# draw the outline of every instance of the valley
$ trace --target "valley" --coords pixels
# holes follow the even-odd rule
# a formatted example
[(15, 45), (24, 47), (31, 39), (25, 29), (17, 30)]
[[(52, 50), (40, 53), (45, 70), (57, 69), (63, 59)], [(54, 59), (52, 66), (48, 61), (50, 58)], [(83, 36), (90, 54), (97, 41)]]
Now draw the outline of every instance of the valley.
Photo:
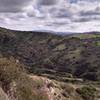
[(99, 100), (100, 98), (100, 33), (98, 32), (93, 32), (82, 34), (77, 33), (79, 34), (60, 35), (54, 34), (47, 32), (37, 32), (15, 31), (3, 28), (0, 28), (0, 89), (0, 100), (4, 100), (6, 99), (1, 99), (1, 94), (2, 92), (7, 99), (8, 100)]

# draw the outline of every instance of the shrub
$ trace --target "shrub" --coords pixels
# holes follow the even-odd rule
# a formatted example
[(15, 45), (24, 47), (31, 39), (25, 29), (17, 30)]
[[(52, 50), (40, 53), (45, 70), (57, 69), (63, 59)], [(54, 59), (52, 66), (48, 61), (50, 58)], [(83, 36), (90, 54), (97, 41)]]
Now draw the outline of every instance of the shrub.
[[(33, 81), (27, 74), (23, 68), (23, 66), (21, 64), (17, 63), (16, 62), (14, 59), (11, 59), (9, 60), (5, 58), (1, 58), (0, 61), (0, 82), (4, 91), (7, 93), (8, 93), (9, 97), (13, 100), (14, 100), (14, 97), (17, 100), (48, 100), (48, 98), (46, 94), (44, 93), (42, 94), (40, 89), (42, 87), (42, 83), (39, 82), (37, 86), (37, 82)], [(40, 88), (37, 88), (39, 87), (40, 85)]]
[(3, 87), (8, 87), (6, 86), (10, 85), (10, 83), (18, 79), (21, 75), (22, 69), (21, 70), (21, 65), (16, 63), (14, 60), (15, 59), (9, 60), (5, 58), (0, 58), (0, 81)]
[(72, 85), (61, 84), (61, 88), (67, 93), (70, 95), (74, 92), (74, 89)]
[(92, 86), (85, 86), (81, 88), (77, 88), (76, 91), (76, 92), (80, 94), (84, 100), (94, 100), (96, 97), (96, 89)]

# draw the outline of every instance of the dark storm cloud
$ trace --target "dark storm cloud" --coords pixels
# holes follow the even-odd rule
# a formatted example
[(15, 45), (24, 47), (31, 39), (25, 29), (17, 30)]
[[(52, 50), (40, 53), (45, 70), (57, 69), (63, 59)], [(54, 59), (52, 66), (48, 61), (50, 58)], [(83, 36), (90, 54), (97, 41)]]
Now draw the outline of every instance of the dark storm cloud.
[(80, 12), (80, 16), (91, 16), (98, 15), (99, 17), (100, 13), (99, 11), (98, 13), (95, 9), (95, 11), (89, 11), (83, 12), (85, 11)]
[(37, 0), (37, 3), (40, 5), (47, 5), (45, 6), (49, 5), (53, 5), (57, 3), (58, 2), (60, 1), (58, 0)]
[(71, 17), (71, 13), (64, 8), (58, 8), (60, 9), (56, 8), (51, 8), (50, 11), (51, 14), (52, 12), (52, 17), (59, 18), (67, 18)]
[(0, 0), (0, 12), (17, 12), (22, 11), (25, 6), (29, 6), (27, 5), (29, 4), (33, 1), (31, 0)]
[(98, 7), (94, 8), (96, 9), (90, 10), (84, 10), (79, 12), (78, 14), (78, 18), (76, 19), (72, 19), (72, 21), (77, 22), (87, 22), (96, 20), (100, 20), (100, 8)]

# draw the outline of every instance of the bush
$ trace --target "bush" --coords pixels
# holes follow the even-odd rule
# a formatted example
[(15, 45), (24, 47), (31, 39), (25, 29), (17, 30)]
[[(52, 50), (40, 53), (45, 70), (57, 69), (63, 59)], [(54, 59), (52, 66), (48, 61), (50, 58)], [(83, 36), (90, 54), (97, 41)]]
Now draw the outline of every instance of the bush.
[(0, 81), (2, 86), (6, 89), (5, 87), (9, 86), (11, 82), (15, 81), (16, 80), (21, 76), (21, 72), (23, 72), (21, 68), (22, 68), (21, 65), (16, 63), (14, 59), (11, 59), (9, 60), (5, 58), (0, 58)]
[(76, 91), (76, 92), (80, 94), (84, 100), (94, 100), (96, 97), (96, 89), (92, 86), (85, 86), (81, 88), (77, 88)]
[(61, 88), (67, 93), (70, 95), (74, 92), (74, 89), (72, 85), (61, 84)]
[[(35, 82), (34, 84), (33, 81), (27, 78), (29, 77), (24, 78), (26, 77), (24, 77), (20, 79), (19, 79), (17, 83), (17, 86), (16, 95), (18, 99), (19, 100), (48, 100), (46, 95), (41, 92), (40, 89), (41, 88), (35, 87), (34, 86)], [(35, 86), (36, 86), (36, 85), (35, 84)]]
[(23, 68), (23, 66), (21, 64), (17, 63), (16, 62), (14, 59), (11, 59), (9, 60), (5, 58), (1, 58), (0, 61), (0, 82), (3, 89), (9, 96), (12, 100), (14, 100), (14, 97), (17, 100), (48, 100), (48, 98), (46, 94), (45, 93), (41, 93), (41, 90), (40, 89), (42, 85), (42, 83), (39, 83), (40, 88), (38, 88), (37, 83), (38, 82), (33, 81), (27, 74)]

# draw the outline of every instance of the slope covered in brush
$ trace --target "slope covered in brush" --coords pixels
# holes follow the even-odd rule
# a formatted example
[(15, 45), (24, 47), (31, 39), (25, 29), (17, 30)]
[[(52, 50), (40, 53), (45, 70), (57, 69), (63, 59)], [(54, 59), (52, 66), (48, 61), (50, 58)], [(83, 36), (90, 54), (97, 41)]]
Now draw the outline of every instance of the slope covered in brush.
[(40, 74), (38, 75), (48, 74), (47, 76), (53, 75), (52, 78), (55, 78), (55, 76), (62, 76), (77, 77), (92, 80), (100, 80), (100, 37), (100, 33), (98, 32), (94, 32), (82, 34), (78, 34), (64, 35), (64, 36), (53, 34), (42, 32), (25, 32), (15, 31), (3, 29), (1, 27), (0, 32), (0, 52), (1, 56), (5, 56), (7, 57), (12, 56), (19, 60), (22, 63), (29, 66), (30, 67), (27, 67), (28, 70), (33, 73)]

